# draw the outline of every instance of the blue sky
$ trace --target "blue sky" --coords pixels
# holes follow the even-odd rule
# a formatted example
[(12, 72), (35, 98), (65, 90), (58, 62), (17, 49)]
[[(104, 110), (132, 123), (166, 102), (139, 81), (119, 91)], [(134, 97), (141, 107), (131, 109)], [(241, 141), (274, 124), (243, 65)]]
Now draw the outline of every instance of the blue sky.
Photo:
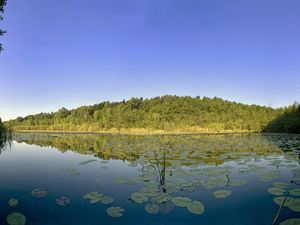
[(168, 94), (217, 97), (236, 101), (277, 107), (291, 104), (295, 100), (300, 100), (300, 4), (299, 0), (154, 0), (25, 0), (9, 0), (1, 27), (7, 30), (7, 34), (0, 39), (5, 49), (0, 55), (0, 115), (4, 120), (39, 112), (51, 112), (63, 106), (70, 108), (97, 103), (106, 100), (120, 100), (132, 97), (150, 97)]

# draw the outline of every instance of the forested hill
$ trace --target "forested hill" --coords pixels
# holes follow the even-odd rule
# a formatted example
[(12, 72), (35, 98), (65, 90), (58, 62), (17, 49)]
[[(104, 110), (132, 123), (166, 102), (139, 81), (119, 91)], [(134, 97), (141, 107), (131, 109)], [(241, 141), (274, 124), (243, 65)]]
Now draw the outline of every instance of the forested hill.
[(253, 105), (248, 105), (224, 100), (219, 98), (195, 97), (162, 96), (149, 99), (133, 98), (127, 101), (115, 102), (104, 102), (91, 106), (83, 106), (76, 109), (69, 110), (62, 108), (54, 113), (42, 113), (19, 118), (5, 122), (6, 126), (17, 131), (25, 130), (48, 131), (67, 131), (112, 132), (154, 132), (197, 132), (201, 133), (210, 132), (229, 132), (252, 131), (261, 131), (271, 122), (284, 113), (285, 109), (275, 109), (268, 107)]

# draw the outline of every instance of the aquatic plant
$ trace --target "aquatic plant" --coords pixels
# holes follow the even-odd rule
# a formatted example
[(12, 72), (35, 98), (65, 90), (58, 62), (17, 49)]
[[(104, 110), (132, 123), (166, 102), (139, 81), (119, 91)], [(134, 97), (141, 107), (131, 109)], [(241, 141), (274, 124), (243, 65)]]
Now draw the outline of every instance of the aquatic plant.
[(10, 214), (7, 217), (7, 223), (10, 225), (25, 225), (26, 223), (26, 217), (22, 214), (18, 212), (14, 212)]

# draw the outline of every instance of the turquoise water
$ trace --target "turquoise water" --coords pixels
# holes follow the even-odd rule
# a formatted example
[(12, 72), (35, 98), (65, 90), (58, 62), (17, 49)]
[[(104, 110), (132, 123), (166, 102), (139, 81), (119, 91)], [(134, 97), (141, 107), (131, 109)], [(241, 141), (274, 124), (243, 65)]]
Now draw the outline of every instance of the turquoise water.
[[(300, 197), (297, 191), (300, 172), (299, 168), (300, 136), (294, 135), (223, 135), (149, 136), (100, 135), (15, 134), (12, 142), (7, 144), (0, 152), (0, 224), (7, 224), (7, 217), (14, 212), (21, 213), (26, 219), (26, 224), (37, 225), (57, 224), (61, 225), (102, 224), (107, 225), (118, 224), (122, 225), (149, 224), (167, 225), (171, 224), (242, 225), (271, 225), (280, 206), (272, 199), (286, 195), (294, 201), (289, 205), (283, 206), (275, 225), (291, 218), (300, 218), (300, 203), (296, 200)], [(96, 191), (100, 197), (92, 204), (85, 194)], [(12, 207), (8, 203), (10, 199), (18, 199), (18, 204)], [(112, 207), (120, 207), (121, 211), (108, 214), (107, 211), (114, 212)], [(33, 190), (39, 188), (41, 196), (37, 197)], [(62, 196), (67, 202), (59, 202)], [(277, 187), (275, 191), (270, 188)]]

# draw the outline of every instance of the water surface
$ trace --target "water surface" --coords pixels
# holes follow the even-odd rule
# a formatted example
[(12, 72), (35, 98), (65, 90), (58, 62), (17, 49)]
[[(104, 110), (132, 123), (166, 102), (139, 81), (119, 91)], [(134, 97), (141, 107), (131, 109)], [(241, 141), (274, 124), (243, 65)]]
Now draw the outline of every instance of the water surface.
[[(179, 224), (234, 225), (263, 225), (272, 224), (280, 204), (274, 203), (274, 198), (280, 199), (287, 195), (290, 203), (283, 207), (275, 224), (279, 224), (287, 219), (300, 217), (299, 189), (300, 175), (299, 157), (300, 149), (300, 135), (199, 135), (161, 136), (91, 135), (33, 134), (14, 134), (13, 141), (0, 151), (0, 224), (7, 224), (7, 216), (15, 212), (21, 213), (26, 219), (26, 224), (34, 225), (41, 224), (77, 225), (88, 224), (94, 225), (98, 224), (109, 225), (116, 224), (129, 225), (142, 224), (175, 225)], [(12, 207), (8, 203), (10, 199), (16, 199), (19, 203)]]

